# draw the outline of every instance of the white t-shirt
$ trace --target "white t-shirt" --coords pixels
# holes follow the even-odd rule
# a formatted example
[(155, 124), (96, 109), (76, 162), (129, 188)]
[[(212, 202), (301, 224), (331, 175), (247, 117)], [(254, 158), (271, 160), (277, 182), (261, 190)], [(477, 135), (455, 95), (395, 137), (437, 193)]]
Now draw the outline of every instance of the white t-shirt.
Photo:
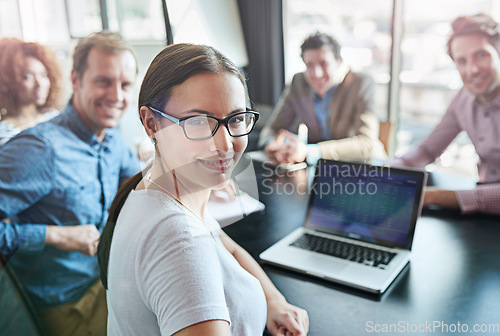
[[(108, 271), (108, 289), (107, 294), (108, 314), (108, 335), (170, 335), (184, 328), (199, 322), (210, 320), (224, 320), (229, 322), (232, 335), (262, 335), (265, 326), (267, 313), (265, 297), (259, 281), (240, 266), (236, 260), (227, 250), (219, 239), (220, 225), (209, 216), (202, 222), (179, 204), (163, 193), (155, 190), (139, 190), (131, 192), (120, 213), (112, 240)], [(208, 227), (212, 231), (215, 239), (209, 234)]]

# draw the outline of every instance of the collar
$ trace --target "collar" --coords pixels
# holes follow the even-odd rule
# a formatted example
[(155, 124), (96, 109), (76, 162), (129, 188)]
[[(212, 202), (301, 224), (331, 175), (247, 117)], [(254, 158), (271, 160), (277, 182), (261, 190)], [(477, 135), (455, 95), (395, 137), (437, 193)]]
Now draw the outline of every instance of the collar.
[[(101, 142), (99, 142), (95, 133), (91, 128), (86, 125), (74, 107), (71, 99), (64, 110), (64, 114), (66, 115), (66, 121), (69, 128), (76, 135), (84, 142), (87, 143), (93, 147), (97, 147), (101, 146)], [(106, 131), (105, 137), (102, 142), (103, 143), (109, 142), (112, 138), (112, 132)]]
[(344, 62), (342, 62), (337, 69), (334, 78), (335, 76), (335, 82), (338, 83), (342, 83), (347, 75), (351, 70), (349, 66)]
[(486, 110), (487, 109), (494, 107), (499, 107), (500, 109), (500, 94), (497, 95), (489, 104), (485, 105), (481, 104), (477, 98), (477, 96), (476, 96), (471, 93), (466, 89), (465, 89), (467, 92), (473, 96), (473, 103), (476, 108), (480, 107), (481, 108)]
[(336, 84), (325, 93), (324, 97), (321, 97), (311, 88), (312, 93), (315, 100), (315, 101), (330, 100), (331, 97), (333, 93), (338, 86), (340, 84)]

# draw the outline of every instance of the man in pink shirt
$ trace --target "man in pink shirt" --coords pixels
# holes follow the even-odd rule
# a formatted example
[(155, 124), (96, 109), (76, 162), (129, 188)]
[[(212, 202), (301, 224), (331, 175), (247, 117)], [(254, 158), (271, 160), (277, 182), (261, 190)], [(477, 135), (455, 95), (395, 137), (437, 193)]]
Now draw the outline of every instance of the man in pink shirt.
[(447, 45), (448, 53), (456, 65), (463, 82), (463, 86), (454, 98), (442, 120), (425, 140), (415, 149), (392, 161), (392, 166), (401, 165), (413, 167), (423, 167), (435, 160), (461, 131), (466, 131), (472, 142), (479, 157), (478, 166), (479, 182), (475, 189), (454, 191), (427, 187), (424, 198), (424, 206), (432, 204), (450, 208), (460, 209), (464, 214), (478, 212), (493, 214), (500, 214), (500, 25), (488, 16), (483, 14), (477, 14), (471, 16), (459, 17), (452, 22), (453, 32), (449, 38)]

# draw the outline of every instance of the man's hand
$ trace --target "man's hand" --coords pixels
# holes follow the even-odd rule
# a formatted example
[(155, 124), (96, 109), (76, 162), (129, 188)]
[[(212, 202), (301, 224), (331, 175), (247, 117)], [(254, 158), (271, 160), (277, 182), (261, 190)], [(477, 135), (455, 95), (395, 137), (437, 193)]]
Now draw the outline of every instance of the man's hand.
[(459, 205), (457, 197), (455, 191), (451, 190), (446, 190), (435, 187), (427, 187), (425, 188), (423, 204), (425, 206), (432, 205), (436, 205), (448, 208), (458, 209)]
[(93, 256), (97, 251), (97, 247), (100, 235), (100, 234), (95, 225), (90, 224), (90, 225), (64, 226), (48, 225), (46, 231), (46, 239), (45, 241), (47, 245), (51, 245), (61, 250), (68, 251), (77, 251), (87, 256)]
[(307, 148), (306, 144), (299, 140), (296, 135), (286, 130), (281, 129), (278, 133), (275, 138), (268, 143), (264, 149), (267, 156), (272, 162), (279, 163), (293, 163), (302, 162), (306, 160), (307, 154)]

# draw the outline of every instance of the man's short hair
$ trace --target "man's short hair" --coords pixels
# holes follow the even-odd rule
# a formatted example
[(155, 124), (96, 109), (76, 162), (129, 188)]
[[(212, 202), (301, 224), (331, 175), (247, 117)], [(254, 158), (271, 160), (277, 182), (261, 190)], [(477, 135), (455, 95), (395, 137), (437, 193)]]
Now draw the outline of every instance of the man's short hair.
[(90, 35), (80, 40), (75, 48), (73, 56), (73, 66), (72, 70), (76, 73), (78, 78), (81, 79), (88, 65), (87, 62), (89, 52), (94, 48), (107, 52), (119, 54), (128, 51), (132, 54), (136, 62), (136, 68), (138, 65), (137, 58), (133, 49), (122, 37), (119, 33), (104, 30)]
[(336, 60), (342, 60), (340, 52), (341, 50), (340, 44), (331, 36), (320, 32), (316, 32), (305, 39), (301, 46), (301, 56), (303, 59), (304, 51), (312, 49), (319, 49), (325, 46), (329, 47), (332, 51)]
[(447, 43), (447, 54), (453, 59), (451, 48), (451, 44), (455, 37), (472, 34), (484, 35), (500, 54), (500, 29), (499, 24), (490, 17), (482, 13), (469, 16), (461, 16), (455, 19), (452, 23), (452, 32)]

